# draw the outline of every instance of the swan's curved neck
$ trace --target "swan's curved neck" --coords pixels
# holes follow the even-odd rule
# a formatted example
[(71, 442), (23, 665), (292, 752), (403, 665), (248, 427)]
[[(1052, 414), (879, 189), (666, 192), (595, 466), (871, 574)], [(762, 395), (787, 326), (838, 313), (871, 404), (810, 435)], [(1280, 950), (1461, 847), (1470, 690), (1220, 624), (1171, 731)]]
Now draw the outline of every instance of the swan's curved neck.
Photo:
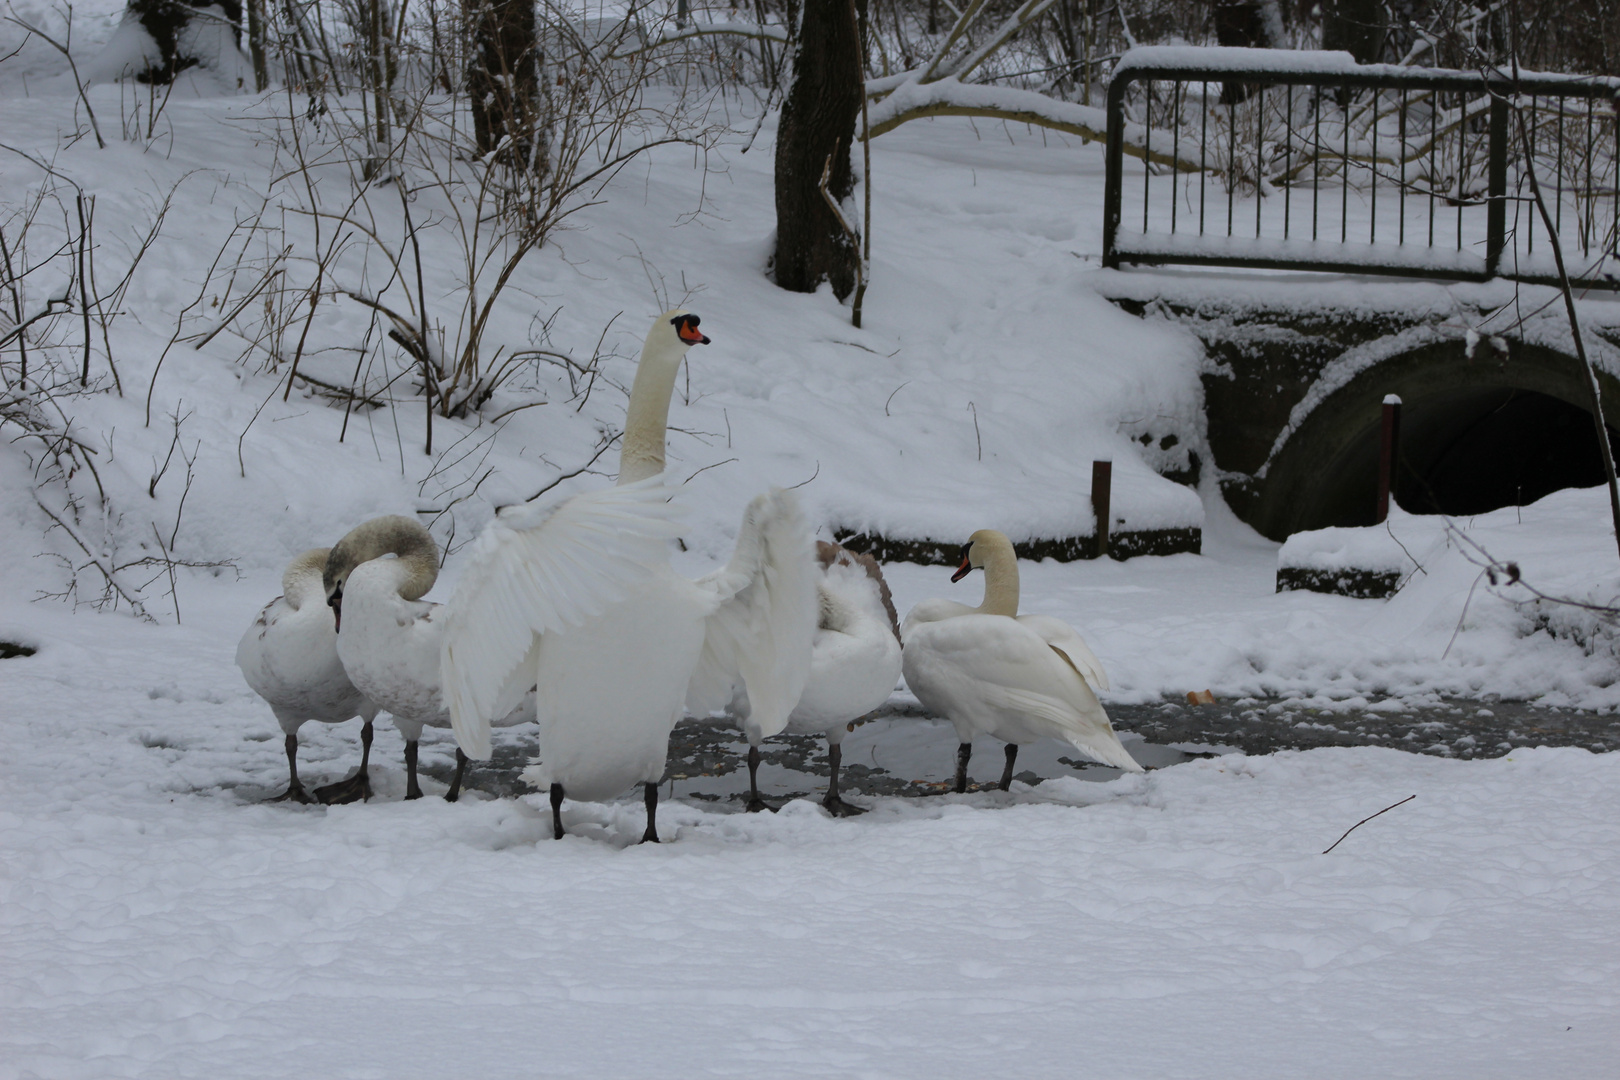
[(290, 607), (298, 611), (310, 602), (323, 606), (325, 601), (322, 576), (331, 549), (321, 548), (304, 552), (289, 565), (283, 575), (282, 584), (283, 595)]
[(438, 574), (438, 549), (432, 537), (419, 523), (402, 516), (395, 515), (371, 520), (352, 530), (333, 550), (332, 561), (354, 567), (391, 553), (398, 557), (398, 568), (393, 576), (400, 596), (408, 600), (418, 599), (432, 588)]
[(976, 542), (976, 547), (986, 547), (983, 566), (985, 578), (984, 600), (976, 611), (980, 614), (992, 614), (1013, 617), (1017, 615), (1020, 596), (1019, 574), (1016, 555), (1011, 544), (1003, 538), (997, 543)]
[[(632, 386), (621, 449), (619, 485), (627, 484), (660, 474), (665, 469), (665, 446), (669, 408), (678, 371), (686, 350), (683, 346), (667, 347), (650, 339), (644, 346)], [(655, 333), (666, 327), (655, 327)]]

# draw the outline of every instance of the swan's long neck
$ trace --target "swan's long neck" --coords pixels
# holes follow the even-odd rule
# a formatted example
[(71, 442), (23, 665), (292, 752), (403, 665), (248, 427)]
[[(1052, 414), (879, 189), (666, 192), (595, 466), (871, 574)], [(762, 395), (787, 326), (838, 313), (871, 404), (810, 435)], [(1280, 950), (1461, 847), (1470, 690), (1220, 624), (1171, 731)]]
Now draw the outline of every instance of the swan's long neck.
[(329, 568), (335, 565), (348, 569), (392, 553), (398, 556), (398, 565), (393, 576), (399, 595), (408, 600), (418, 599), (432, 588), (438, 574), (438, 550), (432, 536), (417, 522), (398, 514), (371, 520), (354, 529), (340, 541), (329, 560)]
[(660, 474), (665, 468), (666, 435), (669, 409), (676, 377), (688, 347), (676, 336), (673, 328), (660, 318), (645, 342), (632, 386), (621, 450), (619, 485), (627, 484)]
[(984, 600), (976, 611), (980, 614), (992, 614), (1013, 617), (1017, 615), (1020, 593), (1019, 573), (1016, 555), (1010, 542), (998, 535), (998, 539), (989, 541), (982, 539), (975, 540), (975, 549), (983, 548), (985, 584)]
[(325, 599), (322, 584), (322, 575), (330, 553), (330, 549), (322, 548), (307, 551), (300, 555), (287, 567), (282, 580), (283, 595), (289, 606), (295, 610), (300, 610), (308, 603), (324, 606)]

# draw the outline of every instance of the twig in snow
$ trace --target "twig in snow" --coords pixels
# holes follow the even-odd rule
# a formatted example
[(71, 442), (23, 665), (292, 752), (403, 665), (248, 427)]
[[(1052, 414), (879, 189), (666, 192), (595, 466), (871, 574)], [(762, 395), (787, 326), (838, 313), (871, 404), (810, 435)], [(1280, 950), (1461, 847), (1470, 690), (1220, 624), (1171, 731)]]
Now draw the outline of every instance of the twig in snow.
[(1485, 578), (1489, 568), (1480, 571), (1472, 585), (1466, 598), (1456, 626), (1446, 648), (1442, 654), (1441, 660), (1446, 659), (1464, 623), (1467, 611), (1479, 582)]
[(982, 440), (980, 435), (980, 431), (977, 419), (976, 405), (972, 400), (968, 404), (968, 408), (972, 415), (975, 432), (977, 455), (977, 459), (982, 462)]
[(1415, 799), (1416, 795), (1414, 794), (1373, 814), (1352, 826), (1332, 845), (1322, 853), (1325, 855), (1329, 853), (1335, 848), (1352, 832), (1361, 825), (1386, 812)]
[(889, 406), (894, 396), (907, 385), (909, 385), (910, 379), (896, 387), (885, 401), (884, 411), (886, 417), (890, 416)]
[(570, 472), (560, 475), (533, 495), (523, 501), (532, 502), (557, 486), (563, 481), (577, 476), (589, 470), (598, 458), (620, 438), (621, 434), (617, 433), (603, 441), (585, 464)]
[(792, 485), (785, 490), (791, 490), (808, 485), (819, 475), (819, 458), (816, 463), (815, 470), (810, 478), (798, 484)]
[(689, 482), (701, 473), (710, 469), (717, 468), (725, 464), (732, 463), (741, 459), (732, 458), (703, 467), (693, 473), (682, 482), (683, 485)]

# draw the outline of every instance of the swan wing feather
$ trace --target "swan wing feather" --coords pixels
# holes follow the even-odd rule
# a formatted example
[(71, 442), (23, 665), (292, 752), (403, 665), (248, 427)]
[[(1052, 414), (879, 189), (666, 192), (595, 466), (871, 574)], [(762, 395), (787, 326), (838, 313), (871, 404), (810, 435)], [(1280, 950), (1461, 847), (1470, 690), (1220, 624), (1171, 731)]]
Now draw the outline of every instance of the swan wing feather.
[(1101, 663), (1077, 632), (1065, 622), (1051, 616), (1030, 614), (1017, 617), (1019, 622), (1033, 630), (1046, 641), (1049, 646), (1060, 654), (1093, 689), (1109, 690), (1109, 680)]
[(688, 686), (687, 709), (701, 715), (728, 704), (739, 682), (746, 688), (752, 720), (767, 738), (783, 730), (808, 681), (819, 608), (816, 586), (817, 570), (810, 531), (796, 499), (789, 490), (774, 489), (753, 499), (745, 513), (734, 554), (726, 566), (693, 583), (714, 597), (715, 609), (706, 619), (703, 649)]
[(458, 743), (471, 758), (486, 759), (490, 753), (489, 724), (509, 712), (532, 683), (535, 636), (579, 624), (626, 597), (628, 589), (667, 563), (667, 544), (678, 532), (677, 513), (660, 476), (634, 483), (585, 493), (545, 506), (522, 505), (503, 508), (475, 542), (468, 565), (447, 608), (440, 660), (443, 690)]

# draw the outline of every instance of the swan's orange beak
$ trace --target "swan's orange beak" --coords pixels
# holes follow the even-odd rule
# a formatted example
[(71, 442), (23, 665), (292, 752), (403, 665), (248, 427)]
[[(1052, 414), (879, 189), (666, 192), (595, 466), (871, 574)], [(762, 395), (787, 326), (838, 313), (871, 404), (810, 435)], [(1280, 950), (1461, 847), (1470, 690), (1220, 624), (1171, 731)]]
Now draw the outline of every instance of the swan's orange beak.
[(950, 580), (954, 583), (958, 582), (967, 576), (973, 568), (971, 565), (968, 553), (964, 552), (961, 564), (953, 574)]
[(701, 319), (695, 315), (684, 315), (676, 319), (676, 326), (678, 334), (682, 341), (689, 345), (710, 343), (710, 338), (697, 329)]

